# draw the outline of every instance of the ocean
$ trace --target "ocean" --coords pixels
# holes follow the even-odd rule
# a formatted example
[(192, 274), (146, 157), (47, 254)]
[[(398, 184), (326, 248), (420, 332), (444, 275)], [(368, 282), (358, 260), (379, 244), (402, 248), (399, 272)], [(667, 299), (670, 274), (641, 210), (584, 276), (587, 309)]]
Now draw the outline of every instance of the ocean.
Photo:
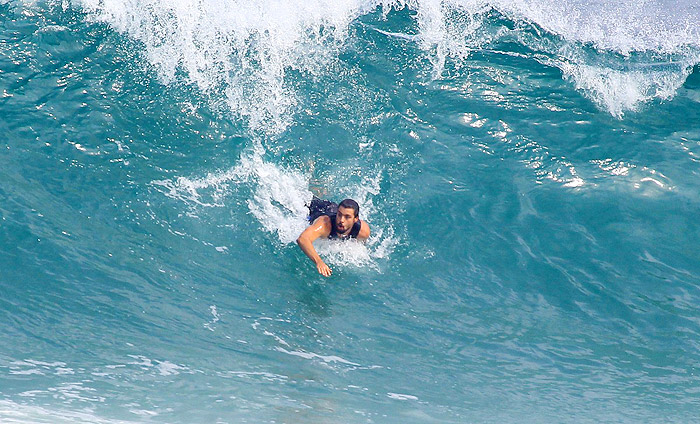
[[(692, 0), (383, 0), (170, 0), (0, 0), (0, 423), (700, 423), (700, 4)], [(366, 243), (319, 240), (315, 246), (334, 274), (323, 278), (294, 242), (307, 225), (305, 205), (315, 193), (334, 201), (353, 197), (373, 233)]]

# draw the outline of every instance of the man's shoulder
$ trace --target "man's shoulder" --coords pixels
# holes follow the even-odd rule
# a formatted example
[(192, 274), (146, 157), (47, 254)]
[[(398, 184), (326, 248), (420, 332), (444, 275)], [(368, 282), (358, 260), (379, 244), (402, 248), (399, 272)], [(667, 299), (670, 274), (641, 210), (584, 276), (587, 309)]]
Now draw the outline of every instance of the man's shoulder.
[(312, 226), (318, 226), (319, 224), (323, 226), (323, 236), (328, 236), (331, 232), (333, 226), (333, 222), (331, 218), (327, 215), (320, 215), (312, 224)]
[(365, 239), (369, 238), (371, 232), (370, 229), (369, 225), (366, 221), (362, 220), (361, 219), (361, 224), (360, 229), (358, 235), (358, 239)]
[(314, 224), (319, 223), (324, 223), (330, 225), (332, 222), (331, 218), (327, 215), (324, 215), (326, 214), (320, 216), (313, 222)]

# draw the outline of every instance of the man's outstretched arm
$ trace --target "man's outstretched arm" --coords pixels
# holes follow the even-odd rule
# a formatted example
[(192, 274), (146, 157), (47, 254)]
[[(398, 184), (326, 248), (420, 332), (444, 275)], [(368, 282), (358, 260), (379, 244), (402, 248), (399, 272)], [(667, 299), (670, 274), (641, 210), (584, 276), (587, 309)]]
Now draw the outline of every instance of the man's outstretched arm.
[(319, 273), (327, 277), (331, 275), (332, 271), (321, 258), (316, 251), (313, 245), (313, 241), (320, 237), (327, 237), (330, 233), (332, 223), (329, 217), (324, 215), (318, 218), (308, 227), (302, 233), (297, 239), (297, 243), (301, 249), (315, 264)]

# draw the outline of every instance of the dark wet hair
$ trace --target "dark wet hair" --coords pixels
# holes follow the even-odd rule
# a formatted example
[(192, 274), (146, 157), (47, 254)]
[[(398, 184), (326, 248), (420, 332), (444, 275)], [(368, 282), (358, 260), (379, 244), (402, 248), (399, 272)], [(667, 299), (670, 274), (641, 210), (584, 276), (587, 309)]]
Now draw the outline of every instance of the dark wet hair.
[(338, 207), (351, 208), (354, 210), (355, 217), (359, 217), (359, 206), (357, 202), (352, 199), (344, 199), (338, 206)]

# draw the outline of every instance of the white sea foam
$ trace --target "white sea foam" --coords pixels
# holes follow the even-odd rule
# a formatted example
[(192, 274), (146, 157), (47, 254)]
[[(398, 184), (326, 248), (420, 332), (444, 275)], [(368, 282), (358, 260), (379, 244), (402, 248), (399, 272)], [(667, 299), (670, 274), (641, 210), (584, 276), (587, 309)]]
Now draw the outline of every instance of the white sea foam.
[(180, 177), (173, 180), (156, 180), (151, 183), (157, 187), (169, 197), (180, 200), (189, 205), (210, 206), (223, 206), (223, 200), (229, 191), (229, 184), (236, 181), (237, 176), (232, 170), (227, 172), (217, 173), (210, 173), (203, 177), (196, 178)]
[[(492, 42), (504, 39), (514, 40), (542, 55), (537, 54), (532, 57), (546, 65), (560, 68), (564, 78), (572, 81), (576, 88), (605, 110), (618, 117), (650, 100), (671, 98), (700, 61), (700, 28), (696, 24), (700, 19), (700, 6), (687, 2), (655, 1), (638, 1), (522, 0), (518, 1), (494, 0), (457, 0), (453, 1), (418, 1), (419, 39), (423, 48), (434, 52), (433, 57), (434, 75), (439, 75), (448, 57), (460, 64), (474, 50), (487, 49)], [(490, 27), (486, 16), (492, 9), (519, 24), (514, 29)], [(562, 39), (544, 42), (544, 33), (534, 39), (523, 30), (533, 23), (532, 31), (544, 30), (552, 36)]]
[(390, 398), (398, 400), (418, 400), (418, 397), (412, 395), (396, 393), (388, 392), (387, 395)]
[(366, 10), (367, 2), (348, 0), (237, 1), (183, 0), (164, 2), (156, 0), (74, 0), (93, 20), (104, 22), (144, 44), (146, 58), (156, 68), (161, 79), (166, 83), (174, 80), (179, 69), (184, 71), (189, 81), (216, 100), (223, 98), (232, 111), (248, 120), (253, 129), (269, 132), (278, 131), (288, 125), (291, 109), (295, 102), (295, 92), (285, 80), (286, 73), (293, 69), (312, 74), (320, 73), (335, 57), (339, 45), (345, 40), (349, 24)]
[[(282, 166), (265, 160), (263, 147), (258, 144), (242, 155), (237, 165), (230, 169), (200, 177), (178, 177), (174, 179), (153, 181), (152, 185), (158, 188), (167, 196), (178, 200), (190, 207), (225, 207), (225, 199), (241, 189), (247, 197), (247, 205), (251, 214), (257, 219), (263, 230), (275, 235), (282, 245), (292, 244), (308, 225), (307, 217), (309, 212), (306, 206), (311, 200), (313, 195), (309, 187), (311, 175), (296, 169)], [(372, 235), (366, 244), (352, 240), (347, 242), (320, 240), (315, 243), (319, 254), (332, 265), (341, 266), (373, 267), (378, 270), (376, 259), (388, 257), (399, 240), (389, 222), (386, 226), (372, 225)], [(337, 196), (354, 198), (360, 204), (362, 218), (371, 222), (373, 217), (383, 216), (371, 200), (380, 192), (381, 173), (371, 176), (367, 176), (358, 184), (339, 186)]]
[(639, 104), (654, 98), (665, 99), (671, 98), (682, 84), (689, 73), (690, 69), (685, 72), (659, 71), (644, 71), (639, 70), (623, 71), (597, 66), (592, 66), (582, 63), (575, 63), (566, 61), (559, 64), (566, 78), (572, 79), (577, 87), (587, 93), (590, 98), (616, 116), (622, 116), (626, 110), (635, 110)]
[[(249, 210), (258, 220), (265, 230), (276, 235), (281, 243), (288, 244), (293, 243), (299, 235), (308, 225), (306, 218), (308, 211), (307, 206), (313, 195), (309, 188), (311, 176), (294, 169), (286, 168), (263, 160), (259, 149), (243, 157), (233, 173), (240, 176), (255, 187), (253, 196), (248, 201)], [(344, 242), (321, 240), (316, 242), (317, 251), (330, 265), (351, 266), (370, 266), (378, 269), (375, 259), (386, 257), (392, 252), (396, 242), (392, 227), (388, 224), (386, 231), (377, 225), (372, 227), (375, 231), (368, 244), (352, 241)], [(377, 212), (372, 201), (373, 196), (379, 193), (379, 176), (372, 178), (365, 178), (361, 184), (342, 188), (340, 195), (354, 198), (360, 205), (363, 219), (370, 221)]]
[(308, 188), (308, 178), (297, 170), (287, 169), (269, 162), (264, 161), (260, 155), (254, 154), (248, 156), (244, 156), (236, 169), (236, 173), (242, 176), (255, 187), (253, 197), (248, 200), (248, 205), (251, 212), (266, 230), (277, 235), (282, 243), (287, 244), (293, 242), (306, 226), (305, 218), (308, 213), (305, 204), (311, 200), (312, 195)]
[[(651, 98), (669, 98), (700, 60), (700, 7), (696, 2), (663, 0), (592, 0), (270, 0), (245, 1), (235, 0), (73, 0), (56, 2), (62, 7), (71, 4), (85, 12), (90, 20), (104, 23), (138, 41), (143, 47), (144, 56), (164, 83), (174, 82), (180, 72), (188, 83), (197, 87), (211, 98), (213, 104), (224, 106), (256, 132), (279, 133), (293, 123), (297, 94), (289, 79), (291, 74), (313, 76), (327, 72), (347, 45), (351, 26), (362, 16), (379, 9), (388, 17), (391, 10), (409, 8), (415, 11), (416, 34), (403, 38), (419, 45), (431, 60), (433, 77), (440, 76), (448, 59), (463, 63), (475, 49), (489, 48), (489, 43), (508, 36), (536, 51), (544, 50), (548, 59), (547, 64), (561, 68), (564, 76), (572, 80), (578, 89), (617, 117)], [(637, 52), (651, 53), (647, 60), (624, 69), (614, 65), (601, 65), (596, 57), (588, 58), (580, 52), (590, 48), (622, 55), (620, 63), (630, 65), (629, 57)], [(531, 24), (562, 40), (554, 43), (528, 40), (527, 35), (518, 39), (517, 34)], [(490, 15), (494, 10), (517, 24), (513, 28), (493, 23)], [(35, 8), (36, 1), (15, 2)]]
[(519, 15), (550, 32), (560, 35), (569, 40), (590, 43), (603, 50), (611, 50), (626, 54), (636, 51), (655, 50), (674, 53), (681, 46), (700, 43), (700, 29), (696, 26), (700, 17), (700, 6), (689, 1), (659, 0), (650, 1), (644, 0), (526, 0), (514, 1), (499, 0), (492, 3), (499, 9)]
[(7, 400), (0, 400), (0, 422), (7, 424), (26, 424), (30, 423), (35, 424), (77, 424), (81, 423), (100, 424), (125, 424), (138, 422), (103, 418), (90, 411), (85, 409), (69, 411), (42, 406), (25, 405)]

